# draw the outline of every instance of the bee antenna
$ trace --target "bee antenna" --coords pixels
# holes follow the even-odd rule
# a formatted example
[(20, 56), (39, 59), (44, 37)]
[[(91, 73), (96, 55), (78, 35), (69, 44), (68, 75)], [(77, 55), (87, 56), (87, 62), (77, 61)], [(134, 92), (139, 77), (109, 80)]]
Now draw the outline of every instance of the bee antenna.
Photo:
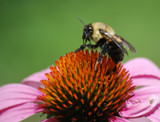
[(84, 22), (77, 16), (76, 17), (83, 25), (84, 26), (85, 26)]

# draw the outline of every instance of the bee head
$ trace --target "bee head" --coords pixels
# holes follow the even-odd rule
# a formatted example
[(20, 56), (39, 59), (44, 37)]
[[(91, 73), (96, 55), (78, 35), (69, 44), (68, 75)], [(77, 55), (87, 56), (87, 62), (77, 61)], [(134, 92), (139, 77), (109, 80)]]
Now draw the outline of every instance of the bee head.
[(84, 26), (82, 38), (84, 43), (86, 43), (87, 41), (91, 41), (89, 40), (93, 37), (91, 37), (93, 33), (93, 29), (91, 25), (91, 24), (87, 25)]

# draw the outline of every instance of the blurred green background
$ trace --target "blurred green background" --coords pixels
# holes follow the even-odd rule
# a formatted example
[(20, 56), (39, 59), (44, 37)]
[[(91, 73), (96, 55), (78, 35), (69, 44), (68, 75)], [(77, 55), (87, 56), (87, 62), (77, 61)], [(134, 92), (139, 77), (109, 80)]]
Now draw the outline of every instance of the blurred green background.
[[(0, 3), (0, 86), (8, 83), (19, 82), (24, 78), (35, 72), (39, 71), (48, 67), (51, 65), (62, 56), (69, 52), (73, 51), (79, 47), (82, 43), (82, 31), (83, 27), (81, 23), (77, 20), (76, 16), (79, 16), (86, 24), (99, 21), (107, 24), (113, 27), (117, 34), (121, 35), (123, 37), (128, 41), (136, 48), (137, 52), (135, 55), (129, 52), (129, 56), (125, 56), (124, 62), (130, 59), (137, 57), (146, 57), (150, 59), (160, 66), (160, 1), (158, 0), (129, 0), (85, 0), (42, 0), (1, 0)], [(33, 117), (24, 121), (25, 122), (33, 121), (38, 121), (39, 117)]]

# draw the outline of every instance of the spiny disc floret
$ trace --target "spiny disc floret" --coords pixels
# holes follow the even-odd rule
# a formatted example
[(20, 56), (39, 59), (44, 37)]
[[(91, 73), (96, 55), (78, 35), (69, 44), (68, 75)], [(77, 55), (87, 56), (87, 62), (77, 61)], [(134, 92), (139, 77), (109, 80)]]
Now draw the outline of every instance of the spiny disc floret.
[(77, 53), (71, 53), (67, 54), (63, 57), (61, 57), (59, 61), (56, 61), (56, 66), (50, 66), (51, 72), (45, 75), (49, 79), (41, 81), (45, 88), (38, 88), (44, 94), (38, 97), (40, 101), (40, 106), (44, 109), (44, 113), (47, 113), (49, 118), (53, 116), (62, 121), (81, 121), (81, 122), (107, 121), (112, 116), (120, 116), (119, 112), (124, 106), (125, 101), (129, 99), (133, 94), (131, 93), (134, 89), (134, 86), (132, 86), (132, 81), (128, 74), (121, 64), (116, 64), (109, 58), (103, 56), (102, 62), (98, 64), (95, 70), (95, 62), (99, 55), (96, 50), (89, 53), (87, 49), (85, 52), (81, 51)]

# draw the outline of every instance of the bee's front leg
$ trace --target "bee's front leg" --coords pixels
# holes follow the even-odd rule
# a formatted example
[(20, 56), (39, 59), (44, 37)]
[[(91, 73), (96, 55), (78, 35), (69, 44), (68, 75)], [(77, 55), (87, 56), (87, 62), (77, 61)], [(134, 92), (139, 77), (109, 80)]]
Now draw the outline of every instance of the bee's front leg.
[(81, 51), (79, 50), (83, 50), (86, 46), (85, 44), (83, 45), (81, 45), (80, 48), (79, 48), (74, 51), (75, 53)]
[(90, 44), (86, 44), (88, 45), (84, 44), (80, 46), (81, 47), (76, 50), (75, 51), (75, 52), (79, 52), (81, 50), (85, 49), (85, 47), (87, 47), (93, 49), (97, 48), (99, 45), (97, 44), (94, 45)]

